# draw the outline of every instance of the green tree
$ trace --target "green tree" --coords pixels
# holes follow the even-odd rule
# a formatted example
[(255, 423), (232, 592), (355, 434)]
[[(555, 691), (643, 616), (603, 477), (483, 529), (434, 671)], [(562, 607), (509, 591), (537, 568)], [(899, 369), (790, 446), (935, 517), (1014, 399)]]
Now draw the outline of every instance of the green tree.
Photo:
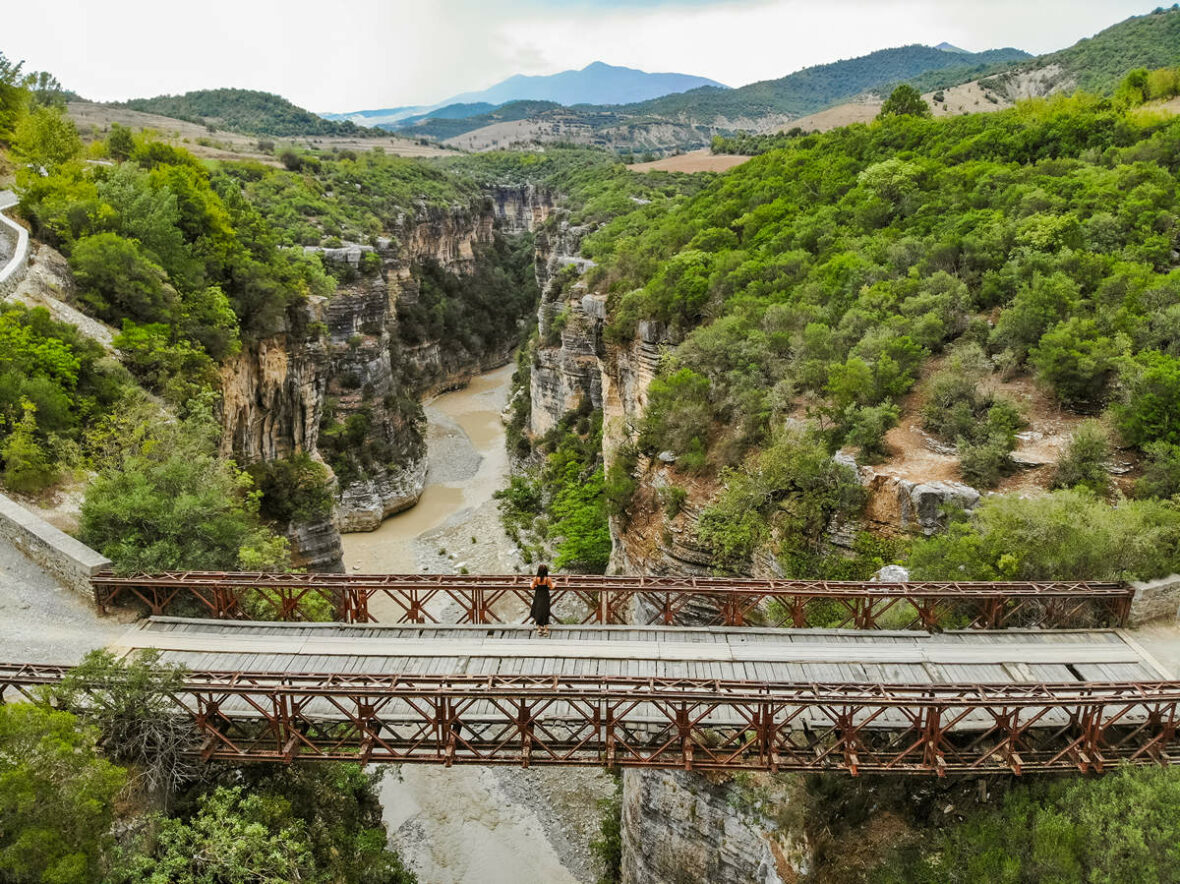
[(282, 567), (286, 560), (286, 543), (260, 524), (257, 495), (248, 476), (217, 455), (218, 426), (207, 411), (197, 407), (186, 421), (169, 423), (136, 433), (128, 448), (116, 454), (89, 486), (81, 511), (80, 538), (112, 560), (116, 568), (124, 572), (183, 569), (226, 570)]
[(1137, 496), (1144, 497), (1170, 498), (1180, 495), (1180, 445), (1161, 441), (1147, 443), (1143, 448), (1146, 456), (1143, 466), (1143, 476), (1136, 482), (1135, 491)]
[(248, 470), (261, 494), (260, 506), (262, 516), (284, 527), (291, 522), (310, 523), (331, 516), (333, 502), (327, 469), (304, 451), (283, 458), (251, 465)]
[(32, 494), (43, 490), (56, 481), (58, 473), (43, 445), (36, 437), (36, 406), (26, 398), (22, 403), (23, 416), (0, 448), (0, 458), (3, 462), (3, 478), (5, 486), (19, 493)]
[(885, 119), (890, 117), (903, 116), (929, 117), (932, 113), (929, 106), (922, 98), (920, 93), (912, 86), (908, 84), (902, 84), (897, 86), (883, 104), (877, 119)]
[(317, 871), (305, 825), (291, 816), (289, 804), (280, 798), (247, 793), (242, 787), (221, 787), (199, 797), (197, 813), (190, 819), (158, 818), (151, 842), (141, 847), (142, 853), (130, 863), (123, 881), (129, 884), (142, 881), (163, 884), (284, 884), (297, 881), (316, 882), (325, 880)]
[(1114, 409), (1118, 428), (1127, 441), (1140, 446), (1158, 440), (1180, 445), (1180, 359), (1157, 351), (1147, 351), (1139, 354), (1133, 359), (1124, 360), (1120, 370), (1120, 379), (1123, 389), (1123, 399)]
[(0, 704), (0, 878), (12, 884), (90, 884), (101, 879), (111, 842), (110, 830), (114, 819), (114, 800), (125, 784), (125, 772), (97, 755), (94, 730), (82, 726), (71, 714), (26, 704)]
[(80, 239), (75, 245), (70, 256), (70, 262), (83, 301), (104, 320), (118, 322), (125, 318), (141, 322), (174, 322), (178, 314), (179, 299), (164, 269), (145, 254), (139, 243), (112, 233), (99, 233)]
[(1117, 358), (1129, 348), (1130, 343), (1124, 336), (1120, 341), (1102, 335), (1095, 320), (1072, 317), (1045, 333), (1030, 354), (1030, 362), (1036, 369), (1040, 378), (1051, 386), (1057, 395), (1068, 407), (1085, 409), (1100, 405), (1105, 397), (1109, 382), (1116, 372)]
[(24, 86), (24, 78), (22, 74), (23, 61), (14, 63), (0, 52), (0, 140), (9, 140), (17, 124), (26, 111), (29, 101), (28, 91)]
[(52, 169), (80, 155), (82, 144), (76, 128), (59, 108), (41, 106), (33, 109), (22, 117), (16, 126), (13, 139), (13, 145), (16, 152), (26, 163)]
[(107, 152), (112, 159), (122, 162), (130, 158), (135, 147), (133, 134), (131, 129), (112, 121), (107, 139)]
[(1180, 570), (1180, 508), (1157, 500), (1127, 501), (1114, 509), (1086, 491), (1065, 490), (1029, 499), (999, 494), (985, 497), (971, 517), (953, 520), (944, 534), (918, 541), (912, 548), (909, 565), (916, 580), (1102, 580), (1151, 579)]
[(1084, 488), (1101, 497), (1110, 491), (1110, 478), (1106, 465), (1112, 453), (1109, 436), (1105, 428), (1098, 421), (1085, 421), (1072, 435), (1068, 446), (1056, 467), (1053, 480), (1053, 488)]

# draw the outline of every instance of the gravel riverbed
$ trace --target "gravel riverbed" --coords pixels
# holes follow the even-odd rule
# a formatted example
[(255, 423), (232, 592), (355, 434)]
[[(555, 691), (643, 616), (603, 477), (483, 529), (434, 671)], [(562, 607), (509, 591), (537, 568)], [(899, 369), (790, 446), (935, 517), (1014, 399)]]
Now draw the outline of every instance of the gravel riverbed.
[[(600, 817), (597, 801), (613, 792), (613, 780), (603, 771), (566, 768), (439, 767), (406, 765), (389, 767), (381, 786), (381, 797), (391, 842), (424, 884), (516, 884), (532, 880), (552, 884), (594, 884), (602, 870), (588, 843), (598, 836)], [(376, 532), (344, 536), (345, 562), (350, 571), (453, 573), (465, 568), (471, 573), (513, 573), (526, 568), (501, 526), (493, 493), (505, 485), (509, 467), (501, 415), (506, 402), (512, 370), (511, 365), (475, 378), (467, 388), (436, 397), (426, 404), (430, 469), (423, 498), (417, 507), (386, 520)]]

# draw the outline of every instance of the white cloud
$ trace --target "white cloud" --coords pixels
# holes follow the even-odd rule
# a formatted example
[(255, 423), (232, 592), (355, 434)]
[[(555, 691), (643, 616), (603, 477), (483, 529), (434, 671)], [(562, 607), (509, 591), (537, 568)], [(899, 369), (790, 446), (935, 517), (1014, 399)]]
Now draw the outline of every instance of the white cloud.
[(57, 74), (67, 86), (95, 99), (110, 100), (225, 85), (274, 91), (315, 110), (342, 110), (439, 101), (454, 93), (482, 88), (514, 73), (550, 73), (600, 60), (656, 71), (675, 71), (706, 76), (734, 85), (781, 76), (799, 68), (905, 43), (949, 41), (973, 50), (1013, 45), (1038, 53), (1060, 48), (1148, 7), (1130, 0), (991, 0), (985, 3), (942, 0), (773, 0), (766, 2), (575, 3), (538, 0), (356, 0), (336, 5), (314, 0), (207, 0), (194, 7), (140, 0), (57, 0), (53, 3), (17, 3), (4, 10), (0, 51)]

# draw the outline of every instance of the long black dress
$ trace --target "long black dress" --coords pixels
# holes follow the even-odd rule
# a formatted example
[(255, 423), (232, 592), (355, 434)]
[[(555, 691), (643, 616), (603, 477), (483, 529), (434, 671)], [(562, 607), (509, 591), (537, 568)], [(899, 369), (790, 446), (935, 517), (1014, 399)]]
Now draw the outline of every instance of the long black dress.
[(550, 622), (550, 608), (551, 600), (550, 591), (553, 584), (549, 578), (539, 579), (533, 581), (532, 587), (534, 593), (530, 609), (530, 615), (538, 626), (547, 627)]

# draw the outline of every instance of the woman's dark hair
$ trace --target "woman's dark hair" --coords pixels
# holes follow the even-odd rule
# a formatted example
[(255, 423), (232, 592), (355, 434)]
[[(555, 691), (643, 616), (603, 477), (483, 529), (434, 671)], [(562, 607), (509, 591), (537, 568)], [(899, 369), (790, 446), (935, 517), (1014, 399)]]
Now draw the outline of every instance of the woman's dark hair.
[(539, 578), (543, 578), (548, 577), (549, 569), (547, 564), (542, 563), (538, 565), (537, 574), (536, 576)]

